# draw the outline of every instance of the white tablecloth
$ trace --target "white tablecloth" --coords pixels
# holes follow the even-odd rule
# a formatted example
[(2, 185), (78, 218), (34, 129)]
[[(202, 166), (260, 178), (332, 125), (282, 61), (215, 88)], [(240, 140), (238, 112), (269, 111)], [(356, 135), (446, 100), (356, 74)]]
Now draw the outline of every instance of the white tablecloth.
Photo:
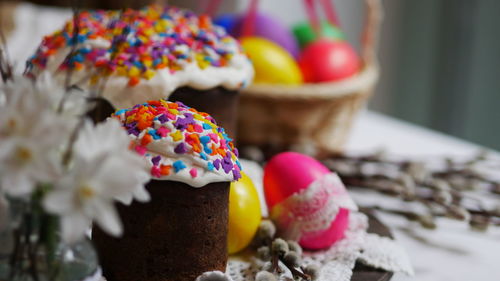
[[(403, 275), (396, 274), (393, 280), (398, 281), (410, 280), (433, 281), (451, 280), (455, 281), (484, 280), (500, 280), (500, 228), (492, 228), (486, 233), (477, 233), (469, 230), (467, 224), (446, 219), (439, 219), (437, 230), (426, 230), (409, 223), (405, 220), (395, 216), (378, 213), (381, 220), (391, 227), (395, 236), (404, 246), (409, 254), (415, 270), (415, 278), (410, 278)], [(371, 112), (365, 112), (359, 117), (347, 146), (347, 151), (369, 151), (382, 147), (388, 148), (389, 152), (403, 156), (426, 157), (449, 155), (454, 156), (469, 156), (479, 149), (476, 145), (379, 114)], [(358, 202), (366, 204), (381, 204), (394, 202), (377, 194), (357, 192), (353, 194)]]
[[(472, 232), (462, 223), (443, 219), (438, 222), (439, 228), (434, 231), (424, 230), (413, 225), (402, 219), (390, 215), (380, 214), (381, 219), (392, 228), (396, 237), (406, 248), (412, 260), (416, 273), (416, 278), (411, 278), (400, 275), (393, 277), (397, 281), (411, 280), (428, 281), (437, 281), (448, 280), (452, 281), (489, 280), (500, 280), (500, 229), (492, 229), (486, 234)], [(469, 155), (477, 150), (477, 146), (469, 143), (418, 127), (372, 112), (364, 112), (358, 119), (354, 127), (352, 135), (346, 148), (350, 151), (361, 152), (383, 147), (387, 148), (389, 152), (404, 156), (423, 157), (441, 155)], [(31, 5), (23, 4), (17, 10), (15, 16), (17, 28), (8, 39), (11, 57), (18, 62), (16, 70), (22, 71), (24, 66), (22, 62), (33, 52), (43, 35), (50, 33), (72, 15), (68, 10), (62, 10), (36, 7)], [(353, 197), (361, 203), (382, 202), (389, 200), (375, 194), (356, 192)]]

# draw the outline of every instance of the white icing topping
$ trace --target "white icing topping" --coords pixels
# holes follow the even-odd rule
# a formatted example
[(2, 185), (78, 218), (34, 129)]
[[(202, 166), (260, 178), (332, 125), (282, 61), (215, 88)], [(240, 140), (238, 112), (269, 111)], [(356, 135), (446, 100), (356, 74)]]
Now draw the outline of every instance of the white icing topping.
[[(252, 81), (254, 73), (253, 67), (246, 56), (242, 54), (235, 54), (232, 58), (229, 65), (225, 67), (219, 67), (209, 66), (204, 69), (200, 68), (195, 61), (185, 64), (183, 69), (172, 73), (167, 69), (161, 69), (156, 71), (156, 75), (149, 80), (142, 79), (140, 84), (132, 87), (127, 86), (128, 82), (128, 78), (124, 76), (114, 75), (108, 76), (102, 95), (116, 108), (126, 108), (151, 100), (168, 99), (171, 94), (178, 88), (185, 86), (200, 90), (205, 90), (220, 86), (230, 90), (236, 90), (246, 86)], [(71, 48), (66, 48), (48, 59), (47, 66), (44, 70), (35, 66), (31, 72), (37, 76), (44, 72), (49, 72), (54, 75), (54, 79), (60, 83), (65, 83), (67, 71), (57, 70), (69, 52)], [(91, 71), (74, 71), (71, 76), (71, 84), (79, 87), (84, 90), (89, 91), (93, 89), (90, 83)], [(87, 42), (84, 45), (89, 47), (104, 44), (95, 40), (92, 42)]]
[[(184, 141), (174, 141), (170, 138), (163, 138), (165, 139), (155, 140), (146, 146), (148, 152), (144, 155), (152, 168), (152, 157), (161, 156), (160, 165), (172, 165), (177, 161), (182, 161), (187, 167), (175, 173), (174, 167), (168, 176), (155, 177), (155, 179), (164, 180), (180, 181), (195, 187), (201, 187), (213, 182), (229, 182), (233, 180), (233, 173), (226, 174), (223, 169), (215, 169), (212, 171), (207, 170), (207, 161), (200, 158), (199, 155), (187, 154), (177, 154), (174, 150), (176, 146)], [(155, 128), (158, 128), (162, 126), (166, 127), (173, 132), (176, 130), (172, 123), (166, 123), (162, 125), (159, 121), (154, 121)], [(147, 131), (143, 131), (138, 137), (130, 136), (136, 141), (140, 141)], [(212, 162), (220, 157), (208, 155), (207, 154), (208, 162)], [(197, 176), (193, 177), (190, 173), (191, 169), (196, 169)]]
[[(174, 109), (167, 107), (176, 104), (170, 102), (162, 101), (162, 106), (144, 104), (137, 108), (127, 109), (118, 111), (116, 115), (129, 131), (129, 135), (136, 146), (136, 150), (144, 156), (150, 168), (153, 178), (161, 180), (169, 180), (183, 182), (194, 187), (201, 187), (214, 182), (229, 182), (240, 178), (240, 165), (230, 140), (221, 128), (211, 122), (212, 118), (208, 116), (204, 116), (181, 105)], [(133, 123), (143, 119), (143, 117), (153, 119), (152, 124), (141, 130)], [(187, 124), (184, 129), (178, 126), (183, 120)], [(162, 167), (167, 167), (167, 173), (163, 174)], [(193, 126), (194, 130), (188, 130), (186, 126)], [(191, 137), (196, 138), (198, 142), (193, 142)], [(150, 141), (144, 142), (148, 137)], [(167, 118), (167, 114), (171, 115)]]

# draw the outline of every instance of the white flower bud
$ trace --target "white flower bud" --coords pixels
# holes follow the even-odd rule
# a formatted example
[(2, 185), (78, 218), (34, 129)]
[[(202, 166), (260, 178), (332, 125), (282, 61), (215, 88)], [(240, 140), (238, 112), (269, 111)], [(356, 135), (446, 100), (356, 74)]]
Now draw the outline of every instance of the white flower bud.
[(500, 205), (498, 205), (490, 212), (495, 216), (500, 217)]
[(432, 179), (432, 184), (435, 189), (440, 190), (446, 191), (450, 190), (450, 185), (445, 180), (439, 179), (434, 179), (433, 181)]
[(287, 243), (290, 251), (297, 253), (299, 256), (302, 255), (303, 251), (301, 246), (295, 241), (291, 240), (288, 240)]
[(428, 172), (425, 167), (423, 163), (419, 162), (410, 162), (406, 168), (406, 170), (411, 177), (416, 181), (420, 182), (425, 180), (428, 176)]
[(290, 250), (286, 241), (280, 238), (276, 238), (272, 243), (272, 248), (271, 246), (272, 253), (277, 254), (281, 255), (279, 256), (283, 256)]
[(258, 237), (261, 239), (272, 239), (276, 233), (276, 228), (274, 224), (270, 221), (269, 220), (265, 220), (260, 223), (258, 231)]
[(434, 200), (440, 204), (447, 205), (451, 204), (453, 199), (453, 198), (450, 192), (442, 190), (437, 190), (433, 195)]
[(258, 281), (276, 281), (278, 280), (275, 275), (267, 271), (261, 271), (257, 273), (255, 280)]
[(473, 215), (470, 220), (469, 223), (472, 230), (480, 232), (485, 232), (488, 228), (490, 223), (489, 222), (489, 218), (485, 216), (477, 215)]
[(314, 264), (310, 264), (312, 265), (308, 265), (304, 270), (304, 273), (310, 276), (312, 280), (317, 280), (319, 276), (320, 270), (318, 266)]
[(403, 191), (403, 196), (404, 194), (406, 198), (411, 198), (415, 196), (416, 190), (416, 184), (414, 178), (407, 174), (403, 174), (399, 176), (399, 181), (402, 185)]
[(470, 215), (468, 211), (464, 208), (460, 206), (452, 205), (448, 207), (447, 212), (447, 216), (454, 219), (461, 220), (463, 221), (468, 219)]
[(434, 229), (436, 228), (436, 224), (434, 219), (433, 216), (429, 215), (419, 215), (417, 219), (420, 224), (423, 228), (430, 229)]
[(265, 261), (269, 261), (271, 258), (271, 252), (269, 248), (270, 247), (264, 246), (257, 248), (257, 257), (260, 259)]
[(299, 267), (300, 265), (301, 260), (299, 255), (295, 252), (290, 252), (292, 251), (288, 252), (287, 252), (283, 258), (284, 263), (292, 267)]
[(271, 262), (267, 262), (262, 266), (262, 270), (264, 271), (273, 272), (273, 264)]

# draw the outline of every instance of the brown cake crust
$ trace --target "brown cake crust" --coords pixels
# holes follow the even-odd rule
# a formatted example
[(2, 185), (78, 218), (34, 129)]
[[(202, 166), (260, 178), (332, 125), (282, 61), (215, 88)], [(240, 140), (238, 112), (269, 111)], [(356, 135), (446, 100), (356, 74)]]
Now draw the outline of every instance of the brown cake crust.
[(104, 233), (99, 228), (94, 227), (93, 240), (99, 254), (100, 262), (107, 281), (192, 281), (203, 272), (217, 270), (224, 272), (226, 267), (227, 259), (227, 240), (228, 220), (229, 182), (212, 183), (200, 188), (195, 188), (181, 182), (152, 180), (146, 187), (150, 193), (152, 200), (147, 203), (134, 202), (131, 206), (119, 205), (118, 210), (124, 224), (124, 236), (120, 238), (113, 238)]
[(181, 87), (173, 92), (168, 101), (179, 101), (190, 107), (197, 109), (199, 111), (209, 113), (216, 121), (219, 126), (225, 129), (225, 130), (232, 139), (236, 138), (237, 113), (239, 95), (237, 90), (229, 90), (222, 87), (218, 87), (207, 90), (198, 90), (188, 87)]
[[(239, 96), (238, 90), (229, 90), (222, 87), (218, 87), (206, 90), (199, 90), (188, 87), (182, 87), (175, 90), (168, 99), (170, 101), (179, 101), (190, 107), (197, 109), (199, 111), (209, 113), (216, 121), (219, 126), (225, 129), (229, 136), (234, 139), (236, 138), (237, 115)], [(89, 112), (89, 115), (96, 123), (104, 120), (113, 114), (116, 109), (108, 102), (104, 100), (97, 100), (95, 108)]]

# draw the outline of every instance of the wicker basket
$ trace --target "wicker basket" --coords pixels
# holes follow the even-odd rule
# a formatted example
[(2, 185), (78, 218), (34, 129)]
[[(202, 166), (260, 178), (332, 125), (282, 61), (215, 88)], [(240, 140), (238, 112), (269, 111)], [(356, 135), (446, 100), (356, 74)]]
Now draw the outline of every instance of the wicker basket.
[(336, 82), (308, 84), (295, 86), (255, 84), (243, 91), (239, 108), (238, 141), (240, 146), (257, 146), (268, 151), (299, 150), (313, 154), (324, 152), (340, 151), (347, 138), (353, 121), (357, 113), (366, 103), (373, 91), (379, 76), (379, 69), (375, 54), (379, 33), (379, 29), (382, 17), (382, 10), (380, 0), (365, 0), (367, 13), (362, 39), (362, 50), (363, 68), (359, 73), (352, 77)]
[(5, 36), (5, 38), (9, 38), (8, 37), (14, 28), (15, 23), (14, 16), (16, 6), (16, 2), (4, 1), (0, 1), (0, 36)]

